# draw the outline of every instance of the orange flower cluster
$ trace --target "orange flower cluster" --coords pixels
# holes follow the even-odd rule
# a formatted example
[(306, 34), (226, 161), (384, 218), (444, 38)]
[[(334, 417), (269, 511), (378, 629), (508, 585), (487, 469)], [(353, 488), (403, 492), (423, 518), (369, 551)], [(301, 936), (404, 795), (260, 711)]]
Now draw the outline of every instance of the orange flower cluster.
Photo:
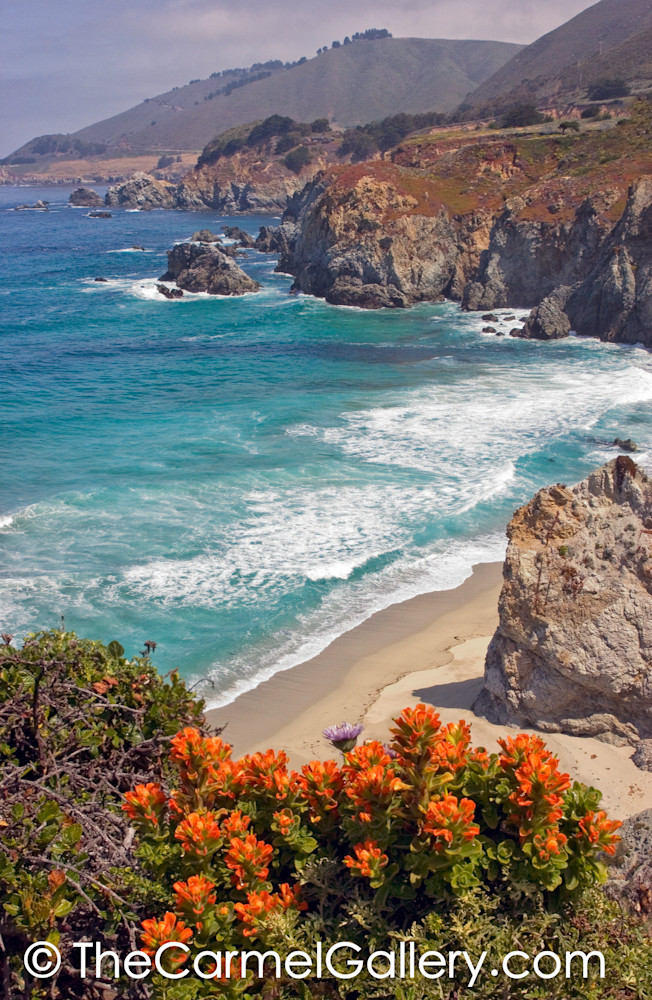
[(559, 771), (559, 762), (545, 747), (543, 741), (538, 737), (520, 734), (515, 738), (509, 737), (498, 741), (504, 752), (500, 759), (500, 766), (511, 776), (516, 786), (508, 799), (516, 810), (508, 819), (518, 828), (521, 842), (531, 839), (542, 861), (548, 861), (552, 855), (558, 855), (567, 843), (567, 838), (559, 829), (559, 821), (563, 816), (564, 793), (569, 789), (571, 784), (569, 775)]
[(466, 798), (458, 799), (453, 795), (445, 795), (440, 800), (431, 801), (428, 805), (423, 825), (423, 831), (434, 838), (433, 847), (436, 853), (440, 853), (474, 839), (480, 832), (480, 827), (473, 823), (475, 811), (475, 802)]
[(466, 765), (471, 741), (471, 733), (469, 725), (460, 719), (460, 723), (452, 723), (444, 727), (438, 735), (431, 753), (431, 763), (439, 771), (450, 771), (454, 774)]
[(137, 828), (141, 829), (148, 826), (153, 827), (158, 826), (168, 801), (159, 784), (151, 783), (137, 785), (134, 790), (125, 794), (125, 802), (122, 806), (122, 810), (127, 814)]
[(598, 847), (608, 855), (613, 856), (616, 849), (615, 845), (621, 839), (615, 832), (622, 826), (621, 822), (608, 820), (605, 811), (596, 812), (590, 811), (579, 821), (579, 832), (576, 836), (585, 838), (588, 845)]
[[(197, 953), (215, 941), (238, 947), (248, 938), (292, 931), (296, 913), (307, 908), (293, 882), (308, 860), (339, 857), (352, 876), (369, 881), (360, 891), (382, 890), (384, 899), (402, 905), (408, 880), (413, 893), (462, 892), (483, 881), (510, 876), (551, 892), (566, 880), (569, 891), (598, 877), (597, 851), (613, 854), (619, 825), (597, 809), (599, 793), (572, 783), (539, 737), (521, 734), (499, 740), (500, 754), (472, 748), (470, 727), (462, 721), (441, 726), (439, 715), (426, 704), (405, 709), (395, 721), (391, 748), (374, 739), (347, 751), (340, 766), (333, 760), (309, 762), (298, 773), (289, 769), (288, 755), (268, 750), (233, 760), (228, 743), (188, 728), (171, 740), (171, 754), (179, 775), (178, 787), (168, 800), (158, 784), (139, 785), (125, 796), (123, 808), (152, 854), (161, 847), (159, 868), (174, 885), (175, 912), (143, 922), (143, 944), (151, 951), (170, 940), (189, 941)], [(168, 964), (183, 962), (177, 952), (169, 957)]]
[(208, 907), (216, 903), (215, 884), (203, 876), (192, 875), (186, 882), (179, 881), (173, 884), (176, 908), (190, 920), (196, 922), (201, 919)]
[(394, 737), (392, 748), (397, 752), (399, 760), (416, 765), (424, 763), (429, 759), (440, 728), (440, 715), (432, 708), (420, 703), (414, 708), (405, 708), (399, 717), (394, 720), (396, 724), (390, 731)]
[(354, 853), (355, 857), (348, 855), (343, 859), (345, 864), (354, 875), (370, 878), (377, 878), (381, 871), (388, 863), (388, 857), (380, 849), (376, 841), (372, 840), (367, 840), (354, 846)]
[(182, 850), (199, 858), (205, 858), (213, 854), (221, 845), (223, 841), (222, 831), (214, 813), (210, 812), (202, 814), (193, 812), (180, 822), (175, 831), (175, 838), (180, 841)]
[[(154, 918), (147, 919), (142, 922), (143, 932), (141, 939), (144, 952), (152, 957), (161, 945), (171, 942), (178, 942), (184, 944), (192, 938), (192, 931), (171, 912), (166, 912), (162, 920), (158, 920)], [(166, 961), (173, 967), (181, 965), (186, 959), (186, 954), (170, 948), (165, 954)]]
[(229, 849), (224, 857), (225, 864), (234, 873), (232, 877), (234, 886), (239, 889), (245, 889), (250, 888), (257, 883), (265, 880), (269, 872), (269, 864), (273, 855), (273, 847), (257, 839), (255, 835), (249, 834), (243, 838), (233, 838), (230, 842)]
[(265, 890), (258, 892), (248, 892), (246, 903), (236, 903), (234, 908), (237, 916), (245, 926), (242, 932), (245, 937), (256, 937), (264, 924), (266, 916), (274, 912), (282, 912), (292, 909), (299, 911), (307, 909), (307, 904), (299, 901), (299, 886), (292, 888), (286, 883), (279, 885), (279, 893), (271, 893)]
[(358, 815), (360, 822), (371, 823), (373, 816), (388, 810), (390, 802), (395, 795), (410, 788), (396, 773), (392, 768), (378, 764), (368, 766), (365, 770), (352, 773), (348, 784), (345, 789), (346, 794), (359, 810)]
[(297, 781), (298, 790), (301, 796), (308, 804), (310, 811), (310, 817), (313, 822), (320, 822), (327, 814), (337, 812), (340, 794), (344, 785), (344, 776), (334, 761), (328, 760), (324, 762), (314, 761), (302, 766), (302, 772)]

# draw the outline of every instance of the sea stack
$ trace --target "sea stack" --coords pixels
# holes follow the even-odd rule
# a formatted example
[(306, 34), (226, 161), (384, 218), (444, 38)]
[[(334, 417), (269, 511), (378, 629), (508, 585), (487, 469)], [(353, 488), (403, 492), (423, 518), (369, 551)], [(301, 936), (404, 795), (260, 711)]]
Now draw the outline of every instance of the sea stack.
[(485, 685), (473, 709), (495, 723), (532, 727), (544, 732), (562, 732), (577, 736), (592, 736), (616, 745), (633, 745), (652, 737), (652, 480), (627, 456), (621, 455), (572, 488), (560, 484), (543, 489), (514, 515), (508, 527), (509, 544), (503, 572), (504, 582), (499, 604), (500, 623), (489, 647), (485, 667)]

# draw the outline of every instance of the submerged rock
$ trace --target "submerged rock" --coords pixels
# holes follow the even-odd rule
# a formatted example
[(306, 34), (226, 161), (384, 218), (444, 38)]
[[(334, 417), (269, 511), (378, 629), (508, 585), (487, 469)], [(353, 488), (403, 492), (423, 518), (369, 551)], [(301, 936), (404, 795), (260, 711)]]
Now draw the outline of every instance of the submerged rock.
[(184, 294), (182, 288), (169, 288), (165, 285), (161, 284), (156, 284), (156, 290), (165, 297), (169, 299), (178, 299), (182, 298)]
[(504, 582), (499, 605), (500, 623), (488, 649), (485, 667), (485, 684), (473, 710), (499, 724), (530, 726), (544, 732), (563, 732), (578, 736), (593, 736), (618, 745), (652, 739), (652, 481), (626, 456), (618, 457), (572, 488), (557, 485), (542, 490), (514, 515), (508, 527), (509, 544), (503, 572)]
[(623, 451), (633, 453), (638, 451), (638, 445), (631, 438), (623, 440), (623, 439), (617, 437), (613, 442), (614, 445), (618, 447)]
[(181, 243), (168, 252), (168, 271), (158, 280), (175, 282), (178, 288), (191, 292), (205, 292), (215, 295), (239, 295), (260, 290), (260, 285), (246, 274), (224, 249), (215, 244)]
[(78, 207), (101, 207), (104, 203), (103, 199), (95, 190), (84, 187), (80, 187), (73, 191), (69, 197), (69, 204)]

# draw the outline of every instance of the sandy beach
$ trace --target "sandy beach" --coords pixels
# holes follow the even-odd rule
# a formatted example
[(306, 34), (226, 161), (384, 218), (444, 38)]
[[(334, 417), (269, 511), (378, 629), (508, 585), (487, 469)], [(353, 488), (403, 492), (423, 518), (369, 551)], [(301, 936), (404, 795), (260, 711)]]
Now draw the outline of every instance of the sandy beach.
[[(482, 685), (485, 651), (498, 622), (497, 604), (501, 585), (501, 563), (477, 565), (471, 577), (456, 589), (423, 595), (383, 610), (340, 637), (316, 657), (292, 669), (281, 672), (227, 706), (207, 712), (211, 726), (225, 726), (223, 737), (233, 744), (236, 756), (267, 748), (286, 749), (295, 768), (312, 759), (333, 757), (333, 749), (321, 734), (326, 726), (343, 721), (362, 722), (365, 728), (362, 738), (386, 739), (391, 719), (406, 706), (424, 702), (437, 708), (444, 723), (464, 719), (471, 724), (473, 743), (493, 750), (505, 729), (476, 716), (470, 709)], [(622, 820), (645, 809), (652, 800), (652, 775), (637, 768), (630, 759), (632, 748), (611, 746), (596, 740), (553, 734), (543, 734), (549, 748), (558, 755), (563, 769), (579, 780), (602, 789), (604, 805), (612, 815)]]

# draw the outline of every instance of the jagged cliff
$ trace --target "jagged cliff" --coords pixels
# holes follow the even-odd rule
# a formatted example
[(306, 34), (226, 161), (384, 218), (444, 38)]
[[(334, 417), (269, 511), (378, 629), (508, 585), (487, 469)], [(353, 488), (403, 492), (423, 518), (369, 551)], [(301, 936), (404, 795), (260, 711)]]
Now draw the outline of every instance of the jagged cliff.
[(473, 709), (497, 723), (533, 727), (541, 731), (594, 736), (619, 745), (652, 738), (652, 481), (627, 456), (620, 456), (572, 488), (559, 485), (541, 490), (529, 503), (516, 512), (508, 527), (509, 544), (503, 572), (504, 582), (499, 604), (500, 623), (487, 653), (484, 688)]
[(652, 344), (652, 106), (640, 101), (627, 123), (602, 123), (570, 136), (531, 130), (510, 135), (441, 130), (409, 140), (394, 151), (390, 160), (328, 168), (290, 201), (275, 242), (283, 248), (279, 268), (295, 276), (294, 288), (334, 302), (368, 307), (403, 306), (444, 296), (461, 302), (465, 309), (530, 308), (534, 311), (525, 327), (513, 334), (544, 339), (567, 335), (571, 330), (612, 340)]

